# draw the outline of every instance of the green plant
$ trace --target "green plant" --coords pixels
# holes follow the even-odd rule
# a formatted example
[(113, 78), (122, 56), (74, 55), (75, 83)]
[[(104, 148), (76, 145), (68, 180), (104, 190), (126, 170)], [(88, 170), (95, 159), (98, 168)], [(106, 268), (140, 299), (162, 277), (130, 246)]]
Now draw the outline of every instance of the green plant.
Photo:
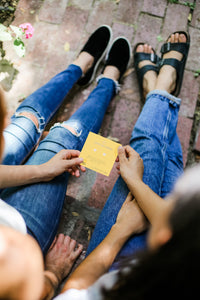
[(180, 2), (177, 0), (169, 0), (169, 3), (175, 3), (176, 4)]
[(199, 76), (200, 74), (200, 69), (199, 69), (195, 71), (194, 76), (195, 78)]
[(28, 38), (32, 37), (34, 30), (30, 23), (23, 23), (25, 24), (21, 24), (19, 27), (11, 25), (8, 27), (7, 27), (2, 24), (0, 24), (0, 39), (1, 45), (0, 43), (1, 52), (1, 56), (4, 57), (5, 55), (3, 48), (3, 42), (5, 42), (10, 41), (13, 45), (14, 48), (16, 52), (19, 57), (23, 57), (25, 54), (26, 48), (25, 50), (25, 45), (22, 39), (24, 38), (24, 37), (28, 39)]
[(157, 36), (157, 41), (160, 42), (162, 42), (163, 41), (163, 37), (160, 35)]
[(192, 10), (196, 9), (195, 8), (196, 3), (184, 2), (183, 5), (187, 6)]

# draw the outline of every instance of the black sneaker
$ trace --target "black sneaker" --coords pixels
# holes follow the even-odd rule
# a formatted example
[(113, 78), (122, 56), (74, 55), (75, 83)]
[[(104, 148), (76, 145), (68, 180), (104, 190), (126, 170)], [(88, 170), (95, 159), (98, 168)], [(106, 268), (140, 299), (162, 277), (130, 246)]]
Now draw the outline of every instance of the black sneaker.
[(125, 72), (130, 62), (131, 58), (131, 54), (132, 52), (130, 42), (125, 37), (121, 36), (114, 40), (110, 48), (106, 57), (106, 63), (104, 68), (109, 65), (114, 66), (120, 71), (120, 77), (118, 81), (120, 81), (120, 80)]
[(100, 63), (103, 59), (106, 53), (109, 46), (110, 41), (112, 37), (112, 30), (109, 26), (105, 25), (101, 25), (98, 29), (94, 31), (82, 49), (81, 52), (85, 51), (86, 52), (90, 54), (94, 57), (94, 62), (92, 66), (86, 73), (83, 77), (78, 80), (77, 84), (81, 86), (84, 86), (90, 84), (93, 80), (95, 76), (96, 71)]

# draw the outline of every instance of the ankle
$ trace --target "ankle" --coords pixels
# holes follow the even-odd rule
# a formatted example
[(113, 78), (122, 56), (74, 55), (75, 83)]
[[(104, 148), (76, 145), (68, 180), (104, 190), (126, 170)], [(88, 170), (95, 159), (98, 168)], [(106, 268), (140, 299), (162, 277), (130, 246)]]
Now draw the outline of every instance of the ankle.
[(107, 78), (111, 79), (115, 81), (118, 81), (120, 76), (120, 71), (114, 66), (106, 66), (106, 67), (103, 73), (103, 76)]
[[(158, 77), (156, 84), (155, 89), (160, 90), (167, 91), (168, 93), (172, 93), (175, 88), (176, 82), (176, 72), (174, 68), (170, 66), (164, 66), (161, 70)], [(166, 69), (168, 70), (165, 70)]]
[(79, 66), (82, 70), (82, 71), (84, 74), (91, 68), (94, 61), (94, 57), (88, 53), (86, 52), (81, 52), (78, 57), (77, 57), (73, 63), (75, 65)]
[(157, 81), (157, 74), (153, 71), (149, 70), (151, 71), (149, 71), (144, 75), (143, 80), (143, 95), (145, 99), (147, 94), (155, 89)]

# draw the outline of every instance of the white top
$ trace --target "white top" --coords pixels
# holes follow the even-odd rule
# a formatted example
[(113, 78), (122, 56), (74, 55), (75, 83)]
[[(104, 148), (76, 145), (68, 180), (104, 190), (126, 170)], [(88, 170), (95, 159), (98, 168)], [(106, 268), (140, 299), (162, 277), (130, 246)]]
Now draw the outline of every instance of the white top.
[(102, 288), (111, 289), (114, 284), (116, 283), (118, 275), (118, 271), (116, 270), (108, 273), (102, 276), (91, 286), (86, 290), (80, 290), (72, 289), (68, 290), (62, 294), (58, 295), (54, 300), (103, 300), (102, 293)]
[(2, 225), (10, 227), (24, 234), (28, 233), (27, 232), (27, 228), (24, 220), (21, 214), (14, 208), (1, 199), (0, 200), (0, 225)]

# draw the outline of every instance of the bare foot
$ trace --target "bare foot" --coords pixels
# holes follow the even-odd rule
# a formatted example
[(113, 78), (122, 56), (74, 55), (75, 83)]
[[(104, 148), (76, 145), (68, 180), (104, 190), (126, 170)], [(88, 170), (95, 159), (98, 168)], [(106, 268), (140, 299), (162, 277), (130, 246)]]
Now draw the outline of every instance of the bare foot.
[(54, 273), (60, 283), (69, 273), (74, 263), (81, 253), (84, 247), (80, 244), (77, 245), (76, 241), (72, 239), (68, 236), (64, 236), (64, 234), (59, 234), (55, 239), (50, 248), (45, 258), (45, 270), (49, 271), (53, 273)]
[(88, 53), (83, 51), (84, 52), (81, 52), (77, 58), (73, 63), (74, 64), (79, 66), (82, 70), (84, 74), (92, 67), (94, 61), (94, 57)]
[[(151, 91), (155, 89), (156, 82), (157, 78), (157, 74), (155, 71), (151, 70), (150, 70), (146, 72), (143, 78), (143, 90), (144, 98), (145, 98), (147, 94)], [(136, 50), (136, 52), (140, 52), (147, 53), (149, 54), (154, 53), (151, 46), (147, 44), (141, 45), (143, 44), (139, 44)], [(154, 63), (149, 60), (144, 60), (140, 62), (139, 61), (138, 67), (141, 68), (145, 66), (146, 65), (155, 65)]]
[[(172, 93), (175, 89), (176, 85), (176, 81), (177, 75), (176, 71), (174, 67), (169, 65), (163, 65), (160, 70), (157, 81), (155, 89), (164, 90), (170, 93)], [(167, 42), (174, 43), (182, 42), (182, 43), (186, 42), (186, 36), (183, 34), (176, 33), (171, 35)], [(178, 60), (181, 60), (183, 56), (180, 52), (174, 51), (169, 51), (169, 52), (163, 55), (163, 59), (170, 58), (174, 58)]]

